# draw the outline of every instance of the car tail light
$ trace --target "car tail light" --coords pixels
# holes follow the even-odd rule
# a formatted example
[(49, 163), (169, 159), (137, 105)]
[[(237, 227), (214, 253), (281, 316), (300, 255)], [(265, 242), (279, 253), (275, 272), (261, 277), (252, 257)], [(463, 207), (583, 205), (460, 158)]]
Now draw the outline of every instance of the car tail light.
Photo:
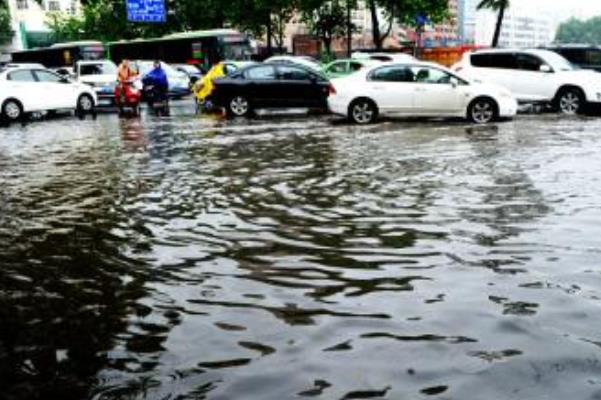
[(337, 93), (335, 87), (330, 82), (328, 89), (329, 95), (335, 95)]

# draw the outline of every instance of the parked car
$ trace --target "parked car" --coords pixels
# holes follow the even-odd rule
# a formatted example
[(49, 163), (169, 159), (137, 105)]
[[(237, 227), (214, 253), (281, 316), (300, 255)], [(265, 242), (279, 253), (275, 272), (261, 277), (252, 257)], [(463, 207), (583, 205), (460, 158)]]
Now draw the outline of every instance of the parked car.
[(261, 108), (305, 108), (327, 110), (327, 98), (330, 93), (331, 86), (328, 80), (320, 74), (308, 68), (297, 65), (287, 65), (279, 63), (263, 63), (243, 68), (227, 76), (213, 81), (214, 89), (210, 99), (217, 106), (225, 108), (229, 115), (236, 116), (248, 116), (255, 110)]
[(591, 71), (575, 69), (568, 60), (556, 53), (548, 50), (535, 49), (531, 50), (518, 50), (504, 49), (502, 50), (487, 50), (464, 54), (463, 58), (451, 68), (465, 77), (498, 84), (508, 88), (520, 102), (527, 103), (540, 102), (551, 105), (557, 110), (565, 114), (575, 114), (581, 112), (587, 104), (601, 104), (601, 74)]
[[(180, 98), (188, 95), (192, 92), (189, 83), (189, 78), (183, 73), (177, 70), (170, 65), (163, 62), (160, 64), (165, 71), (168, 80), (169, 88), (168, 94), (170, 98)], [(131, 67), (139, 73), (141, 77), (151, 71), (153, 67), (154, 61), (148, 60), (134, 60), (130, 62)]]
[(409, 54), (405, 53), (395, 53), (373, 52), (355, 52), (350, 56), (354, 59), (361, 60), (370, 60), (384, 62), (401, 62), (399, 63), (408, 62), (413, 62), (418, 61), (415, 57)]
[(263, 62), (272, 63), (290, 64), (299, 65), (311, 69), (312, 71), (319, 72), (321, 71), (321, 66), (318, 61), (311, 57), (305, 56), (297, 56), (280, 55), (276, 56), (272, 56)]
[(437, 64), (421, 62), (412, 63), (386, 63), (370, 67), (343, 78), (333, 79), (334, 93), (328, 100), (330, 110), (336, 114), (346, 116), (352, 121), (359, 124), (373, 123), (380, 115), (400, 116), (441, 117), (464, 117), (476, 123), (487, 123), (502, 117), (513, 117), (517, 111), (517, 102), (508, 90), (496, 85), (471, 82), (458, 76), (451, 71)]
[(117, 85), (117, 66), (111, 60), (91, 60), (89, 61), (78, 61), (74, 67), (75, 78), (78, 82), (87, 84), (91, 86), (97, 94), (99, 106), (111, 106), (115, 104), (115, 89)]
[(251, 61), (223, 61), (216, 64), (199, 80), (194, 84), (192, 88), (197, 104), (197, 112), (203, 111), (208, 112), (214, 111), (214, 106), (211, 101), (208, 100), (212, 93), (214, 88), (213, 82), (214, 80), (231, 74), (238, 70), (247, 66), (254, 65), (255, 63)]
[(329, 78), (334, 78), (343, 77), (360, 70), (361, 69), (378, 63), (378, 61), (371, 60), (351, 59), (341, 59), (332, 62), (323, 67), (322, 72)]
[(10, 68), (0, 72), (0, 108), (1, 116), (9, 122), (19, 120), (26, 114), (41, 111), (68, 110), (76, 110), (82, 113), (92, 112), (97, 102), (96, 94), (90, 86), (72, 81), (49, 70), (38, 68)]
[(601, 47), (592, 45), (564, 44), (566, 45), (553, 45), (545, 48), (548, 50), (554, 51), (562, 56), (575, 66), (582, 69), (587, 69), (594, 70), (601, 73)]
[(185, 74), (189, 80), (190, 86), (194, 85), (198, 80), (202, 78), (203, 74), (199, 67), (189, 64), (172, 64), (172, 66), (178, 71)]

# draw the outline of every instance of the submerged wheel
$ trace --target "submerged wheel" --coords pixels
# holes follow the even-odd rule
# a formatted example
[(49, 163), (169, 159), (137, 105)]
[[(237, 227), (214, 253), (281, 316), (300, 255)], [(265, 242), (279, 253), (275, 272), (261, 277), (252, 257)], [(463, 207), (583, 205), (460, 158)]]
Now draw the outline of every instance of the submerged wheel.
[(19, 101), (12, 99), (8, 99), (10, 100), (6, 100), (2, 106), (2, 115), (6, 120), (11, 121), (16, 121), (20, 119), (23, 115), (23, 107)]
[(230, 114), (236, 116), (240, 117), (249, 115), (251, 111), (251, 106), (249, 101), (245, 97), (241, 96), (234, 96), (230, 101), (228, 105), (228, 110)]
[(79, 96), (77, 103), (77, 110), (81, 113), (90, 113), (93, 111), (94, 107), (94, 103), (93, 99), (90, 95), (86, 94), (83, 94)]
[(376, 105), (371, 100), (367, 99), (359, 99), (354, 101), (353, 101), (349, 107), (349, 113), (348, 117), (352, 122), (363, 125), (372, 123), (376, 120), (378, 112)]
[(577, 88), (566, 88), (561, 90), (556, 99), (556, 109), (563, 114), (570, 115), (574, 115), (579, 113), (582, 111), (585, 101), (584, 96), (581, 90)]
[(468, 109), (468, 116), (471, 121), (478, 124), (485, 124), (491, 122), (497, 118), (497, 108), (496, 104), (493, 100), (486, 98), (481, 98), (473, 101), (470, 105)]

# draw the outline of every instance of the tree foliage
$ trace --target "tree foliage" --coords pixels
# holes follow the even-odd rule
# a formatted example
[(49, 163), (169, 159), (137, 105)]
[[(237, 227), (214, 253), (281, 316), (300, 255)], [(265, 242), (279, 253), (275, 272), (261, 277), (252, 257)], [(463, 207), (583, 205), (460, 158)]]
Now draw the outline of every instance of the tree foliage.
[(484, 9), (488, 9), (494, 11), (498, 13), (496, 25), (492, 43), (492, 47), (497, 47), (498, 45), (505, 13), (505, 11), (509, 8), (510, 4), (510, 0), (482, 0), (478, 3), (477, 8), (479, 10)]
[[(329, 52), (332, 41), (348, 32), (349, 27), (348, 12), (350, 7), (356, 8), (358, 0), (229, 0), (226, 4), (221, 0), (166, 0), (168, 12), (166, 24), (136, 24), (127, 22), (125, 0), (87, 0), (83, 2), (83, 12), (81, 16), (70, 16), (62, 14), (53, 14), (49, 17), (48, 24), (59, 40), (93, 39), (102, 40), (114, 40), (156, 36), (175, 31), (217, 28), (222, 27), (234, 27), (258, 37), (266, 37), (269, 50), (274, 42), (277, 47), (282, 45), (285, 25), (298, 13), (311, 32), (320, 38)], [(434, 23), (442, 22), (447, 16), (448, 0), (365, 0), (368, 9), (372, 11), (373, 39), (377, 48), (381, 48), (384, 40), (390, 33), (394, 22), (406, 25), (414, 25), (417, 14), (425, 16)], [(376, 10), (383, 10), (384, 21), (380, 21), (380, 13)]]
[(556, 41), (562, 43), (582, 43), (600, 45), (601, 43), (601, 16), (597, 16), (584, 21), (579, 19), (573, 18), (561, 24), (558, 29), (556, 37)]
[(330, 0), (325, 2), (320, 0), (306, 0), (302, 3), (302, 20), (307, 26), (312, 34), (318, 37), (323, 42), (327, 54), (331, 56), (331, 46), (334, 39), (343, 37), (347, 29), (346, 7), (341, 0)]
[[(393, 25), (395, 22), (405, 26), (417, 26), (417, 17), (422, 16), (426, 18), (432, 23), (439, 23), (444, 21), (448, 16), (448, 0), (366, 0), (370, 12), (372, 23), (372, 31), (373, 41), (377, 49), (381, 49), (384, 41), (391, 33)], [(379, 8), (384, 11), (384, 17), (385, 21), (380, 21), (377, 9)], [(384, 22), (384, 27), (381, 22)]]
[(6, 3), (4, 0), (0, 0), (0, 44), (7, 42), (12, 38), (13, 34), (11, 27), (11, 20), (9, 11)]

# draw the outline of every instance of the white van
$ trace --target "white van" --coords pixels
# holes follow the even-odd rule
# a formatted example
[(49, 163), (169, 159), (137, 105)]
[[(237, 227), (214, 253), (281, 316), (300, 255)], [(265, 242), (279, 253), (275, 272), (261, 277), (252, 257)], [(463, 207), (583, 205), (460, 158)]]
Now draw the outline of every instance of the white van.
[(472, 80), (495, 83), (508, 88), (520, 103), (542, 102), (551, 104), (556, 110), (566, 114), (575, 114), (581, 112), (587, 104), (596, 103), (601, 106), (601, 73), (577, 69), (564, 58), (555, 52), (540, 49), (522, 50), (504, 49), (500, 50), (483, 50), (464, 54), (463, 59), (452, 67), (455, 72)]

